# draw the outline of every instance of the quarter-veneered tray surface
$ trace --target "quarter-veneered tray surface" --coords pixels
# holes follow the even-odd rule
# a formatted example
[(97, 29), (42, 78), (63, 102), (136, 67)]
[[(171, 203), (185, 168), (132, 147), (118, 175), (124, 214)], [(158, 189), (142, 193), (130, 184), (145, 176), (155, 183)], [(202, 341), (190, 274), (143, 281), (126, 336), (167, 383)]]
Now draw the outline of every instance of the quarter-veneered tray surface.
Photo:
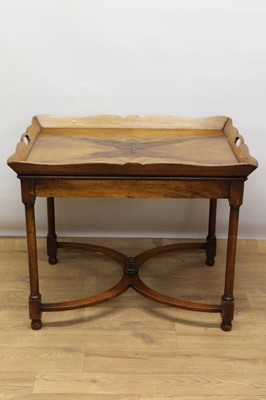
[(128, 117), (102, 116), (72, 119), (49, 116), (38, 116), (33, 118), (32, 124), (22, 137), (15, 154), (9, 158), (8, 163), (18, 174), (37, 175), (50, 175), (121, 176), (125, 175), (140, 176), (246, 176), (254, 170), (257, 165), (256, 160), (249, 155), (248, 149), (239, 133), (232, 125), (232, 121), (226, 117), (218, 117), (198, 119), (183, 119), (172, 117)]

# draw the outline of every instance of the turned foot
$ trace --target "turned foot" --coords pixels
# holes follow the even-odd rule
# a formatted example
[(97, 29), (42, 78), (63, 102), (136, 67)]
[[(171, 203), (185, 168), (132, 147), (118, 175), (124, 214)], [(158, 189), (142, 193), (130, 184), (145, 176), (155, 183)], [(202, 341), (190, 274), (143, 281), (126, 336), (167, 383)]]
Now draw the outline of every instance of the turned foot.
[(228, 321), (222, 321), (221, 324), (221, 328), (222, 330), (227, 332), (231, 331), (232, 327), (232, 322)]
[(31, 328), (34, 330), (38, 330), (42, 328), (42, 321), (39, 319), (33, 319), (31, 323)]
[(56, 257), (50, 256), (52, 257), (48, 257), (48, 261), (50, 265), (54, 265), (57, 264), (57, 257)]
[(221, 324), (221, 329), (226, 332), (231, 330), (232, 328), (232, 323), (234, 315), (234, 298), (233, 297), (225, 296), (226, 295), (222, 296), (222, 300), (221, 305), (222, 309), (221, 316), (222, 321)]
[(207, 257), (206, 260), (206, 265), (211, 266), (213, 266), (215, 263), (215, 259), (212, 257)]

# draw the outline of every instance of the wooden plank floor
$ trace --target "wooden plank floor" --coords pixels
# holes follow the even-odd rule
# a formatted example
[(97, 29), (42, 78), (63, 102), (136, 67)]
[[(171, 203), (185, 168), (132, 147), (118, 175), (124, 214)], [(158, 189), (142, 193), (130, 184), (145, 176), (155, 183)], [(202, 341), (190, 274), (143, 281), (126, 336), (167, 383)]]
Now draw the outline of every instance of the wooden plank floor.
[[(27, 310), (28, 283), (26, 243), (25, 238), (0, 238), (0, 399), (51, 400), (69, 399), (82, 400), (98, 399), (109, 400), (201, 400), (253, 400), (266, 399), (266, 241), (239, 240), (235, 291), (236, 297), (236, 313), (232, 332), (226, 333), (219, 329), (220, 316), (215, 314), (203, 314), (171, 308), (150, 301), (131, 290), (110, 302), (95, 307), (72, 311), (43, 314), (43, 330), (31, 331)], [(187, 299), (218, 303), (223, 290), (223, 281), (226, 241), (219, 241), (215, 267), (204, 266), (204, 252), (197, 250), (189, 253), (179, 252), (161, 256), (146, 263), (141, 272), (144, 281), (149, 285), (171, 295)], [(62, 250), (59, 254), (59, 263), (55, 266), (49, 266), (46, 260), (45, 239), (38, 239), (39, 250), (40, 284), (44, 302), (76, 298), (104, 290), (118, 281), (121, 271), (114, 261), (93, 254)], [(96, 239), (89, 242), (113, 247), (129, 255), (134, 255), (143, 250), (159, 244), (173, 243), (173, 240), (125, 239)]]

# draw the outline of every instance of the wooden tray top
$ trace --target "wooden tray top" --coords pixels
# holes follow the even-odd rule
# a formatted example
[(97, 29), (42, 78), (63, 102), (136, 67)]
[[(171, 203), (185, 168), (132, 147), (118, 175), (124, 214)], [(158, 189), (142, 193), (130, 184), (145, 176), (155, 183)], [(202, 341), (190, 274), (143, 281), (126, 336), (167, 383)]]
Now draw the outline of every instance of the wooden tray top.
[(60, 117), (47, 115), (33, 116), (32, 124), (22, 136), (15, 153), (8, 160), (8, 165), (20, 175), (47, 175), (90, 176), (164, 176), (177, 177), (188, 176), (247, 177), (257, 166), (257, 161), (251, 157), (242, 137), (234, 127), (230, 118), (221, 116), (217, 117), (197, 119), (186, 119), (156, 116), (140, 118), (136, 116), (123, 117), (113, 116), (102, 116), (79, 118)]

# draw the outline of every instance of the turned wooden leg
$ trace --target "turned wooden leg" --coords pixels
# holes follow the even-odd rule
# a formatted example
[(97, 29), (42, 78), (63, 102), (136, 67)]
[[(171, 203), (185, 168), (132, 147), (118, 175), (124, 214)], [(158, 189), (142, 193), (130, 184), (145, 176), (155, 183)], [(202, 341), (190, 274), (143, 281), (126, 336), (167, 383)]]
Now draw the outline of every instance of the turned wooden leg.
[(222, 319), (221, 328), (225, 331), (230, 331), (232, 327), (232, 322), (234, 314), (234, 299), (233, 292), (234, 286), (235, 264), (236, 255), (237, 239), (238, 226), (239, 212), (240, 207), (238, 204), (237, 206), (231, 205), (230, 208), (229, 229), (228, 233), (227, 252), (226, 266), (225, 283), (224, 294), (221, 303), (222, 311), (221, 315)]
[(48, 225), (47, 244), (47, 248), (48, 262), (53, 265), (57, 263), (57, 236), (55, 232), (55, 215), (54, 202), (54, 198), (47, 198), (47, 211)]
[(209, 220), (208, 231), (208, 235), (206, 239), (206, 264), (209, 266), (213, 266), (215, 262), (216, 248), (216, 234), (215, 236), (216, 228), (216, 217), (217, 203), (217, 199), (210, 199), (209, 210)]
[(41, 296), (39, 292), (39, 286), (38, 267), (37, 254), (36, 231), (35, 222), (34, 203), (24, 203), (25, 207), (26, 218), (27, 240), (28, 251), (29, 273), (30, 285), (29, 308), (29, 316), (32, 321), (31, 325), (33, 330), (37, 330), (42, 327), (41, 316)]

